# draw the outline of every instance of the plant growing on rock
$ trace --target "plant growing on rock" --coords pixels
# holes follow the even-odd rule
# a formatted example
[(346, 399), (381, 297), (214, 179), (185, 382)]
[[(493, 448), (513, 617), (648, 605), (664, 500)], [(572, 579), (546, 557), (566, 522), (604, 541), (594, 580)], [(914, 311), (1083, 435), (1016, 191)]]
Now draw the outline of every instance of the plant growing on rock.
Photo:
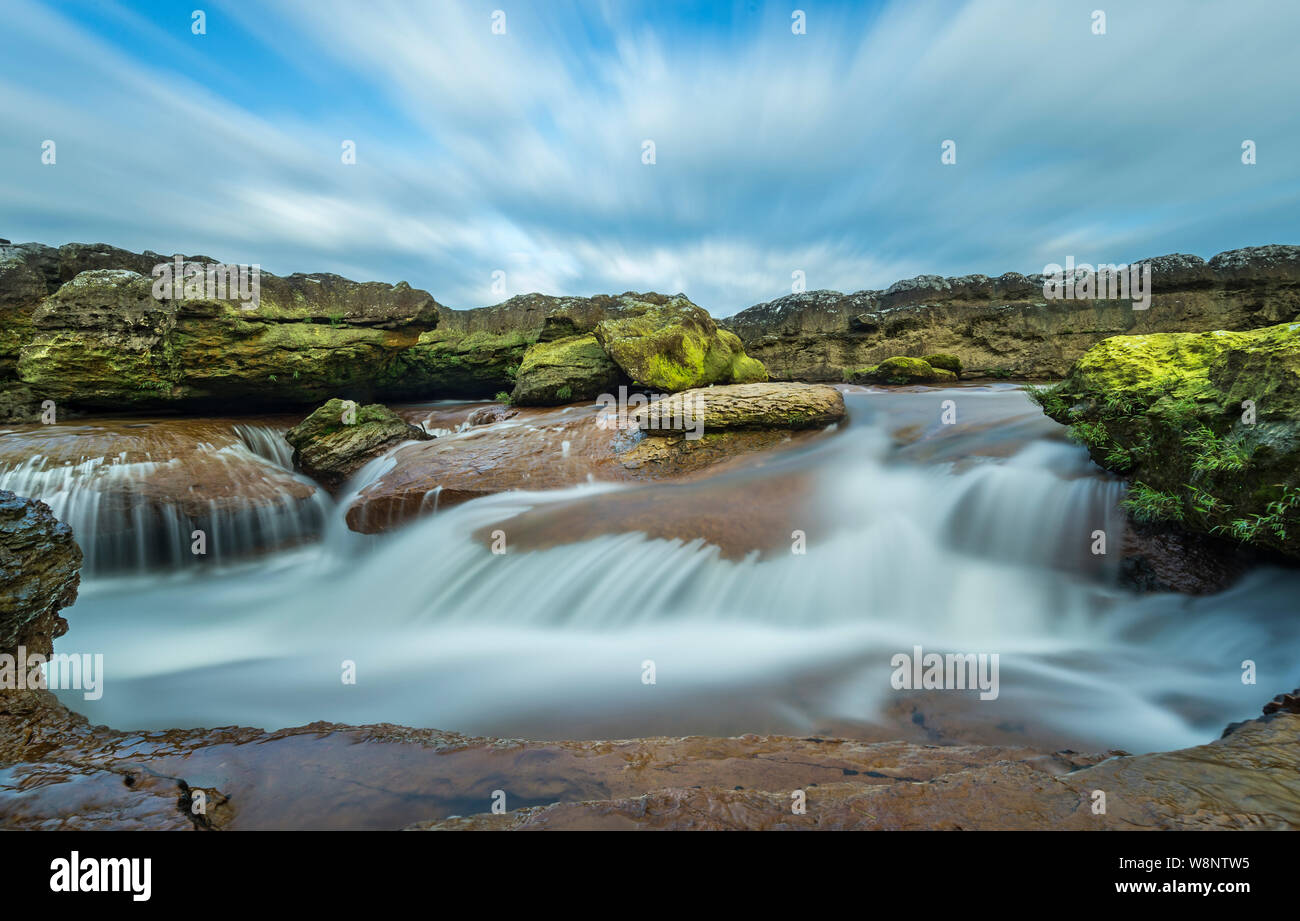
[(1124, 504), (1135, 520), (1175, 522), (1188, 531), (1229, 536), (1245, 543), (1300, 559), (1300, 529), (1297, 524), (1300, 489), (1300, 324), (1289, 323), (1254, 331), (1116, 336), (1097, 344), (1075, 364), (1061, 385), (1028, 390), (1049, 416), (1070, 427), (1071, 437), (1085, 445), (1097, 464), (1132, 478), (1133, 486)]

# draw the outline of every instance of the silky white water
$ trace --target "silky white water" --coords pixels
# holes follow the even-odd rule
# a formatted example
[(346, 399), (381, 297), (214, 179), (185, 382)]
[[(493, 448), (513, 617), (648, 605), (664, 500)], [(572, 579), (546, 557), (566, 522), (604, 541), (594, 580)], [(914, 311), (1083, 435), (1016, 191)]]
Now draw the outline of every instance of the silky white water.
[[(851, 418), (834, 433), (715, 479), (733, 486), (767, 477), (812, 473), (812, 499), (792, 513), (807, 547), (728, 560), (713, 546), (626, 533), (534, 550), (510, 545), (512, 516), (635, 489), (672, 490), (683, 486), (594, 484), (550, 493), (506, 493), (440, 511), (393, 534), (371, 539), (348, 533), (336, 508), (322, 541), (235, 565), (86, 579), (58, 650), (104, 654), (104, 695), (92, 703), (71, 690), (60, 697), (93, 720), (121, 728), (388, 722), (468, 733), (523, 738), (620, 738), (658, 734), (818, 733), (827, 727), (891, 725), (908, 693), (891, 688), (891, 657), (920, 645), (926, 652), (999, 655), (1001, 688), (995, 701), (968, 690), (932, 691), (916, 712), (957, 716), (963, 740), (1013, 736), (1144, 752), (1202, 743), (1296, 682), (1300, 651), (1294, 620), (1300, 573), (1258, 569), (1228, 591), (1208, 597), (1133, 594), (1115, 584), (1123, 485), (1102, 475), (1017, 389), (848, 393)], [(939, 405), (954, 398), (966, 426), (940, 427)], [(504, 531), (507, 552), (495, 555), (480, 529)], [(1105, 556), (1090, 552), (1098, 529), (1112, 540)], [(1242, 684), (1244, 660), (1254, 661), (1259, 685)], [(381, 458), (359, 477), (372, 479), (386, 462)], [(356, 683), (343, 683), (350, 662)]]

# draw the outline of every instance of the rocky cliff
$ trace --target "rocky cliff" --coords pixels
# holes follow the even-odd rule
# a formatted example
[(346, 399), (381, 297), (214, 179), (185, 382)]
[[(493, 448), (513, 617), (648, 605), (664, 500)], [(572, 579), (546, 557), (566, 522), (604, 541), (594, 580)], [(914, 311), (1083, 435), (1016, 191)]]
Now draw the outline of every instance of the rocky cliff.
[(512, 393), (517, 402), (546, 405), (588, 398), (617, 384), (637, 382), (665, 391), (711, 384), (765, 380), (763, 366), (747, 357), (739, 340), (683, 295), (629, 293), (582, 298), (521, 295), (491, 307), (452, 311), (408, 284), (362, 283), (327, 274), (277, 276), (261, 271), (257, 303), (206, 287), (158, 295), (153, 272), (160, 265), (212, 272), (210, 257), (137, 254), (101, 244), (69, 244), (58, 249), (39, 244), (1, 245), (0, 253), (0, 419), (33, 420), (45, 400), (53, 401), (59, 413), (79, 410), (241, 412), (315, 404), (337, 395), (354, 399), (483, 398)]
[(746, 309), (720, 323), (738, 334), (748, 354), (764, 363), (773, 379), (841, 381), (857, 370), (895, 356), (956, 355), (969, 376), (1039, 379), (1061, 378), (1075, 360), (1096, 343), (1113, 335), (1214, 330), (1248, 330), (1300, 317), (1300, 246), (1275, 245), (1232, 250), (1205, 261), (1193, 255), (1170, 255), (1140, 261), (1151, 266), (1150, 308), (1135, 310), (1133, 300), (1048, 300), (1044, 295), (1044, 277), (1008, 273), (996, 278), (979, 275), (947, 278), (929, 275), (897, 282), (885, 290), (869, 290), (848, 294), (824, 290), (793, 294)]

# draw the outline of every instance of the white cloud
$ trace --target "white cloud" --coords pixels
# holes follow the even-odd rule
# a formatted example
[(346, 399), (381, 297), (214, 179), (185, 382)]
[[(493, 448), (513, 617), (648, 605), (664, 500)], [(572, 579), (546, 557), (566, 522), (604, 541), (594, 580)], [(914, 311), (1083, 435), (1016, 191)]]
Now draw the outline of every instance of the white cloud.
[[(247, 27), (256, 61), (272, 54), (306, 86), (341, 97), (310, 100), (313, 119), (239, 88), (256, 85), (256, 70), (202, 56), (193, 76), (117, 50), (78, 21), (25, 0), (11, 0), (0, 62), (0, 112), (9, 142), (0, 153), (6, 236), (55, 242), (101, 239), (121, 246), (204, 252), (281, 272), (331, 270), (417, 284), (455, 307), (491, 302), (491, 271), (506, 269), (511, 294), (534, 288), (556, 294), (679, 288), (720, 315), (788, 292), (793, 269), (806, 271), (809, 287), (883, 287), (905, 274), (1032, 271), (1065, 257), (1121, 262), (1172, 250), (1201, 253), (1264, 242), (1288, 242), (1300, 188), (1294, 156), (1300, 130), (1287, 116), (1300, 70), (1292, 50), (1300, 8), (1250, 0), (1228, 4), (1110, 3), (1106, 36), (1090, 34), (1090, 6), (993, 0), (961, 5), (891, 4), (870, 22), (832, 7), (810, 11), (808, 36), (790, 35), (787, 9), (756, 13), (757, 32), (713, 33), (682, 23), (652, 28), (614, 4), (522, 7), (509, 12), (507, 36), (489, 32), (491, 5), (294, 1), (209, 9), (210, 28)], [(177, 43), (160, 24), (122, 13), (122, 21), (162, 47)], [(48, 136), (59, 142), (59, 164), (41, 172), (38, 143)], [(1237, 157), (1245, 136), (1260, 143), (1260, 165), (1243, 168)], [(939, 164), (939, 143), (958, 140), (958, 165)], [(357, 165), (338, 161), (343, 136), (357, 141)], [(642, 139), (656, 140), (658, 164), (640, 163)]]

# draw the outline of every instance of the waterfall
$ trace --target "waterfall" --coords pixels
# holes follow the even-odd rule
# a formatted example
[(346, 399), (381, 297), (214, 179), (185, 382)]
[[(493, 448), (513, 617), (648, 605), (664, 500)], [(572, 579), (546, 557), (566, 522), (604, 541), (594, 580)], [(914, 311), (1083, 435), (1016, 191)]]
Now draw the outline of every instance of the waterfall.
[[(109, 691), (97, 702), (68, 697), (66, 703), (96, 720), (124, 728), (238, 724), (272, 727), (326, 720), (353, 723), (384, 721), (506, 737), (601, 738), (694, 734), (875, 732), (888, 737), (934, 731), (937, 739), (1152, 751), (1209, 741), (1230, 721), (1255, 713), (1267, 692), (1241, 683), (1241, 661), (1251, 659), (1272, 688), (1294, 681), (1300, 645), (1291, 624), (1300, 573), (1261, 569), (1219, 596), (1135, 595), (1116, 584), (1123, 484), (1101, 473), (1018, 390), (848, 393), (851, 418), (837, 431), (701, 479), (498, 494), (436, 511), (436, 492), (423, 500), (429, 514), (402, 529), (366, 538), (348, 532), (332, 509), (329, 539), (244, 562), (225, 575), (199, 571), (178, 580), (88, 578), (64, 644), (104, 653)], [(718, 516), (756, 549), (730, 557), (695, 531), (659, 538), (620, 528), (579, 540), (527, 542), (528, 530), (550, 521), (604, 520), (615, 503), (634, 500), (646, 508), (680, 508), (680, 497), (728, 497), (736, 513)], [(1001, 694), (988, 702), (960, 690), (908, 695), (891, 688), (891, 657), (918, 647), (941, 653), (999, 655)], [(808, 487), (772, 524), (746, 516), (753, 489), (790, 480)], [(956, 394), (967, 427), (931, 425), (940, 397)], [(387, 470), (389, 454), (364, 467), (346, 489), (352, 493)], [(344, 659), (356, 665), (357, 685), (339, 683)], [(1099, 529), (1110, 537), (1105, 555), (1091, 552)], [(504, 552), (494, 552), (490, 533), (505, 534)], [(802, 554), (790, 539), (795, 530), (806, 535)], [(254, 456), (243, 441), (224, 450)]]
[[(82, 570), (89, 575), (120, 571), (149, 572), (221, 563), (259, 553), (279, 550), (319, 539), (333, 507), (328, 495), (310, 480), (291, 472), (289, 449), (277, 429), (253, 425), (200, 425), (192, 441), (181, 438), (186, 422), (122, 425), (120, 433), (127, 448), (112, 454), (93, 455), (88, 452), (114, 435), (100, 426), (80, 433), (75, 429), (51, 445), (51, 453), (35, 453), (20, 461), (0, 464), (0, 488), (43, 501), (71, 527), (86, 559)], [(78, 433), (86, 442), (84, 451), (78, 447)]]

